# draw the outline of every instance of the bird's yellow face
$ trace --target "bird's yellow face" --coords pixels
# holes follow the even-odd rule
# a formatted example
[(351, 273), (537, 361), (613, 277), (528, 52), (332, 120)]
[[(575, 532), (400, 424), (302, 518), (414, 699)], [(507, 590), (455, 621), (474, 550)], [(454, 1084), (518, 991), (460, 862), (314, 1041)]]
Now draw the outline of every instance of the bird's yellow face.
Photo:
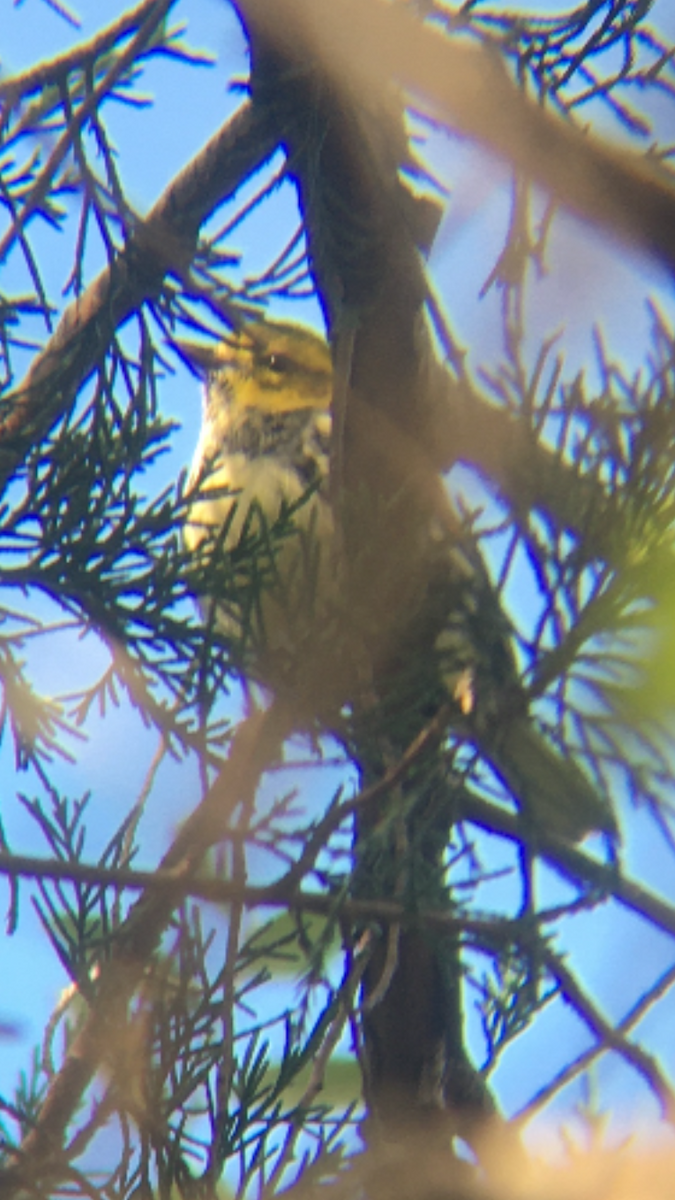
[(236, 391), (236, 404), (242, 407), (255, 407), (270, 413), (285, 413), (303, 409), (329, 409), (331, 400), (332, 372), (330, 353), (326, 341), (304, 327), (278, 324), (270, 324), (255, 328), (253, 334), (241, 334), (234, 347), (221, 344), (224, 364), (227, 370), (240, 376)]
[(332, 385), (332, 368), (329, 348), (323, 338), (303, 326), (275, 322), (257, 324), (214, 345), (199, 345), (186, 342), (179, 343), (187, 358), (207, 374), (209, 403), (213, 407), (226, 405), (239, 413), (248, 408), (262, 413), (281, 414), (304, 409), (320, 409), (329, 411)]

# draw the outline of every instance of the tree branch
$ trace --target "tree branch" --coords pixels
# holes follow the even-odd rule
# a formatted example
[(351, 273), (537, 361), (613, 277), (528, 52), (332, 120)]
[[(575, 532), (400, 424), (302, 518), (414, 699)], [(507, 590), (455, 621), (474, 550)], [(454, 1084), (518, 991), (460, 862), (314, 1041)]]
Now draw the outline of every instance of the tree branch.
[(143, 0), (136, 7), (124, 13), (116, 20), (93, 36), (90, 40), (80, 43), (72, 49), (19, 73), (7, 77), (0, 82), (0, 105), (12, 106), (18, 99), (22, 99), (41, 90), (46, 86), (57, 82), (72, 71), (83, 68), (108, 51), (118, 42), (137, 30), (157, 5), (157, 0)]
[(126, 70), (138, 57), (143, 48), (153, 35), (174, 0), (157, 0), (156, 4), (150, 8), (132, 41), (114, 60), (103, 77), (75, 111), (69, 114), (65, 130), (54, 146), (28, 193), (25, 204), (16, 214), (5, 235), (0, 241), (0, 262), (5, 261), (12, 246), (21, 235), (29, 219), (47, 197), (57, 172), (87, 119), (114, 87)]
[[(584, 1052), (560, 1071), (550, 1082), (540, 1089), (520, 1111), (514, 1114), (513, 1120), (516, 1125), (521, 1126), (525, 1124), (533, 1117), (564, 1087), (585, 1070), (602, 1054), (613, 1047), (600, 1043)], [(631, 1030), (663, 995), (675, 985), (675, 967), (670, 967), (636, 1003), (616, 1027), (616, 1034), (625, 1035)]]
[(220, 203), (234, 193), (245, 178), (261, 166), (273, 151), (278, 140), (265, 115), (248, 103), (227, 121), (192, 161), (175, 177), (120, 254), (66, 310), (56, 330), (16, 390), (3, 398), (4, 417), (0, 420), (0, 476), (8, 477), (31, 447), (67, 411), (79, 388), (103, 357), (114, 332), (144, 301), (158, 294), (165, 276), (173, 270), (183, 271), (194, 255), (200, 225)]
[[(124, 1022), (128, 1005), (152, 959), (163, 930), (207, 850), (219, 839), (235, 804), (254, 789), (264, 768), (276, 757), (288, 730), (285, 718), (273, 704), (265, 713), (256, 713), (241, 724), (234, 739), (228, 760), (205, 797), (181, 830), (159, 866), (167, 882), (158, 889), (152, 885), (152, 874), (142, 882), (145, 890), (115, 935), (111, 957), (101, 966), (96, 995), (84, 1024), (69, 1048), (63, 1066), (51, 1082), (36, 1121), (9, 1165), (0, 1171), (0, 1196), (4, 1200), (26, 1187), (35, 1187), (47, 1174), (53, 1184), (53, 1172), (68, 1169), (62, 1158), (64, 1135), (98, 1066), (106, 1057), (111, 1027), (117, 1022)], [(76, 864), (53, 864), (56, 879), (59, 867)]]
[(600, 1012), (583, 990), (572, 972), (564, 965), (559, 956), (544, 947), (542, 951), (542, 958), (552, 976), (557, 980), (563, 996), (605, 1048), (615, 1051), (635, 1068), (643, 1077), (660, 1102), (664, 1117), (675, 1123), (675, 1094), (653, 1057), (640, 1047), (629, 1041), (624, 1032), (612, 1025)]
[(286, 0), (269, 7), (263, 0), (242, 0), (242, 7), (262, 25), (280, 46), (296, 48), (304, 43), (330, 77), (353, 89), (361, 100), (371, 104), (394, 80), (427, 103), (449, 127), (475, 140), (533, 178), (573, 213), (655, 255), (672, 272), (675, 268), (675, 190), (669, 175), (646, 162), (644, 157), (619, 150), (546, 113), (541, 106), (530, 103), (510, 79), (499, 58), (489, 47), (470, 45), (465, 38), (452, 39), (425, 26), (411, 10), (376, 0)]
[[(671, 936), (675, 936), (675, 908), (646, 888), (621, 874), (615, 865), (601, 863), (560, 839), (549, 837), (538, 830), (536, 844), (531, 846), (533, 850), (577, 885), (580, 880), (619, 902)], [(470, 793), (468, 789), (463, 792), (460, 803), (463, 817), (490, 833), (496, 833), (520, 841), (524, 835), (520, 819), (500, 807)]]
[[(0, 855), (0, 873), (10, 878), (29, 877), (79, 882), (124, 889), (170, 892), (224, 904), (239, 900), (248, 907), (263, 905), (327, 914), (335, 908), (335, 898), (321, 893), (300, 892), (294, 866), (287, 874), (270, 885), (241, 887), (234, 880), (186, 878), (183, 871), (167, 865), (167, 858), (159, 868), (150, 872), (41, 858), (2, 851)], [(621, 875), (614, 866), (601, 863), (559, 839), (540, 835), (535, 852), (577, 885), (581, 882), (612, 898), (670, 936), (675, 938), (675, 908), (636, 881)], [(461, 796), (462, 816), (487, 831), (518, 841), (523, 839), (525, 831), (521, 820), (499, 807), (472, 795), (466, 789)], [(406, 908), (396, 901), (346, 900), (341, 902), (346, 916), (402, 920), (406, 917)], [(321, 827), (326, 835), (359, 806), (384, 793), (377, 784), (375, 789), (367, 789), (329, 814), (331, 820)], [(467, 918), (456, 919), (444, 911), (427, 911), (418, 916), (422, 923), (438, 929), (473, 929)], [(556, 907), (541, 918), (554, 921), (560, 914)], [(224, 824), (219, 826), (219, 838), (227, 839), (230, 831)], [(513, 930), (517, 928), (517, 921), (507, 920), (503, 926)], [(485, 932), (487, 925), (479, 921), (475, 927)], [(491, 922), (488, 927), (494, 931), (498, 924)]]

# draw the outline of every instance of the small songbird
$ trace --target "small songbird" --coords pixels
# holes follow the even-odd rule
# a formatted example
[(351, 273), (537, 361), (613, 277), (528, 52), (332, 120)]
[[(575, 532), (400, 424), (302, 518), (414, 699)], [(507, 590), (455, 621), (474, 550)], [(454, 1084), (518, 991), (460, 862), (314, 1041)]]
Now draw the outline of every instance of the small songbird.
[[(401, 538), (407, 557), (377, 593), (379, 558), (375, 543), (354, 572), (341, 572), (328, 486), (333, 368), (325, 339), (299, 324), (265, 320), (253, 322), (214, 345), (178, 342), (181, 352), (205, 379), (203, 422), (190, 478), (197, 490), (185, 529), (185, 545), (195, 555), (228, 556), (235, 572), (242, 538), (257, 539), (256, 585), (232, 595), (201, 596), (200, 608), (237, 642), (242, 670), (277, 692), (309, 694), (321, 683), (339, 709), (350, 699), (342, 693), (359, 678), (358, 639), (372, 639), (380, 679), (391, 685), (391, 698), (383, 697), (384, 716), (397, 726), (393, 740), (401, 751), (442, 703), (457, 715), (449, 723), (487, 761), (536, 830), (577, 841), (596, 830), (615, 837), (618, 831), (611, 808), (572, 758), (558, 753), (537, 726), (518, 676), (507, 623), (475, 544), (464, 533), (442, 486), (433, 502), (415, 496), (417, 530), (411, 566), (412, 539)], [(369, 489), (362, 485), (354, 498), (350, 518), (368, 529), (371, 519)], [(359, 637), (344, 636), (351, 610), (363, 609), (354, 590), (355, 578), (369, 595), (367, 616), (359, 615)]]
[[(330, 553), (333, 523), (325, 492), (331, 429), (330, 407), (332, 380), (331, 361), (327, 343), (311, 331), (296, 325), (262, 322), (213, 346), (179, 342), (184, 355), (206, 377), (202, 428), (189, 479), (201, 484), (183, 535), (189, 551), (211, 553), (221, 538), (223, 551), (232, 552), (245, 534), (256, 542), (255, 575), (248, 586), (235, 587), (230, 598), (219, 596), (216, 614), (219, 627), (234, 638), (243, 672), (274, 688), (300, 688), (300, 676), (318, 626), (328, 620)], [(247, 556), (239, 581), (251, 561)]]

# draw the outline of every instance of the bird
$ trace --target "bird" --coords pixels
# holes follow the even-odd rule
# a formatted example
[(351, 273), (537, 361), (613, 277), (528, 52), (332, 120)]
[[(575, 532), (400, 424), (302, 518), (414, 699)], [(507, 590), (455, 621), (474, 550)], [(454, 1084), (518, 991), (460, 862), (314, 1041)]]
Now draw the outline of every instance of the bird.
[[(202, 425), (187, 485), (198, 488), (184, 531), (184, 543), (192, 556), (219, 557), (218, 542), (226, 528), (222, 551), (233, 560), (229, 601), (220, 591), (215, 610), (218, 629), (230, 639), (243, 676), (298, 695), (303, 686), (300, 678), (319, 623), (327, 624), (328, 612), (322, 598), (328, 596), (329, 547), (332, 539), (332, 517), (325, 495), (331, 431), (330, 405), (332, 381), (331, 361), (327, 343), (301, 325), (259, 322), (215, 344), (178, 342), (183, 357), (204, 376)], [(257, 550), (250, 574), (252, 555), (236, 552), (247, 540)], [(205, 616), (213, 597), (200, 602)]]
[[(333, 371), (329, 345), (324, 337), (300, 323), (265, 318), (247, 322), (215, 343), (177, 340), (178, 351), (204, 380), (202, 425), (187, 485), (193, 490), (183, 538), (189, 554), (229, 569), (229, 580), (245, 571), (244, 542), (257, 548), (247, 587), (222, 588), (216, 596), (206, 574), (200, 609), (233, 642), (242, 672), (294, 701), (300, 714), (318, 710), (323, 723), (341, 730), (342, 741), (364, 760), (364, 731), (376, 710), (378, 727), (401, 752), (442, 704), (448, 706), (454, 736), (471, 747), (505, 787), (535, 835), (552, 835), (576, 844), (595, 831), (615, 840), (619, 831), (610, 805), (574, 758), (553, 746), (535, 720), (517, 670), (510, 627), (476, 544), (458, 518), (440, 476), (433, 487), (389, 498), (384, 515), (377, 513), (377, 498), (365, 481), (348, 501), (349, 520), (361, 531), (354, 562), (343, 564), (329, 484)], [(351, 704), (362, 713), (356, 740), (344, 719), (355, 693), (372, 690), (374, 661), (379, 704)], [(388, 550), (378, 557), (378, 540), (391, 541), (400, 531), (401, 557)]]

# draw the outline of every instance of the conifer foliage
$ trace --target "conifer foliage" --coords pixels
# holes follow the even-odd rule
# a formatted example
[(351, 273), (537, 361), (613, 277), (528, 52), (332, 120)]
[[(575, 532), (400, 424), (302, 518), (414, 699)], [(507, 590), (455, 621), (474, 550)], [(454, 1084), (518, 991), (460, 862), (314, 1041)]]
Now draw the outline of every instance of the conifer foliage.
[[(599, 0), (506, 12), (496, 0), (224, 0), (210, 9), (214, 51), (236, 18), (248, 52), (231, 111), (146, 210), (140, 209), (112, 129), (119, 106), (143, 109), (156, 65), (167, 61), (189, 100), (191, 80), (213, 64), (192, 42), (190, 0), (142, 0), (28, 69), (0, 74), (0, 862), (8, 963), (18, 944), (58, 963), (62, 985), (33, 1051), (0, 992), (0, 1040), (27, 1052), (18, 1078), (0, 1072), (0, 1197), (230, 1196), (449, 1197), (504, 1194), (503, 1162), (513, 1164), (512, 1192), (525, 1178), (519, 1132), (537, 1116), (581, 1111), (588, 1131), (626, 1102), (672, 1122), (675, 1084), (662, 1017), (672, 1000), (675, 903), (667, 893), (675, 847), (673, 769), (675, 344), (666, 294), (649, 300), (649, 332), (640, 348), (613, 344), (599, 314), (582, 367), (567, 334), (580, 298), (564, 292), (564, 248), (603, 240), (639, 310), (675, 267), (675, 183), (672, 172), (675, 81), (668, 1)], [(342, 625), (308, 667), (302, 707), (250, 677), (244, 634), (217, 622), (214, 604), (253, 613), (299, 518), (292, 504), (270, 522), (244, 521), (238, 543), (190, 555), (181, 533), (202, 481), (186, 473), (197, 434), (199, 381), (188, 372), (180, 340), (223, 338), (266, 316), (305, 320), (312, 300), (334, 356), (329, 495), (334, 523)], [(445, 268), (444, 245), (473, 235), (452, 187), (463, 171), (479, 208), (492, 191), (510, 206), (486, 275)], [(454, 575), (436, 569), (429, 515), (450, 497)], [(537, 297), (558, 271), (563, 279), (555, 326), (542, 330)], [(480, 288), (491, 323), (483, 342), (459, 334)], [(52, 17), (75, 29), (76, 9), (48, 0)], [(607, 290), (578, 264), (577, 278), (606, 301)], [(468, 666), (456, 646), (471, 636)]]

